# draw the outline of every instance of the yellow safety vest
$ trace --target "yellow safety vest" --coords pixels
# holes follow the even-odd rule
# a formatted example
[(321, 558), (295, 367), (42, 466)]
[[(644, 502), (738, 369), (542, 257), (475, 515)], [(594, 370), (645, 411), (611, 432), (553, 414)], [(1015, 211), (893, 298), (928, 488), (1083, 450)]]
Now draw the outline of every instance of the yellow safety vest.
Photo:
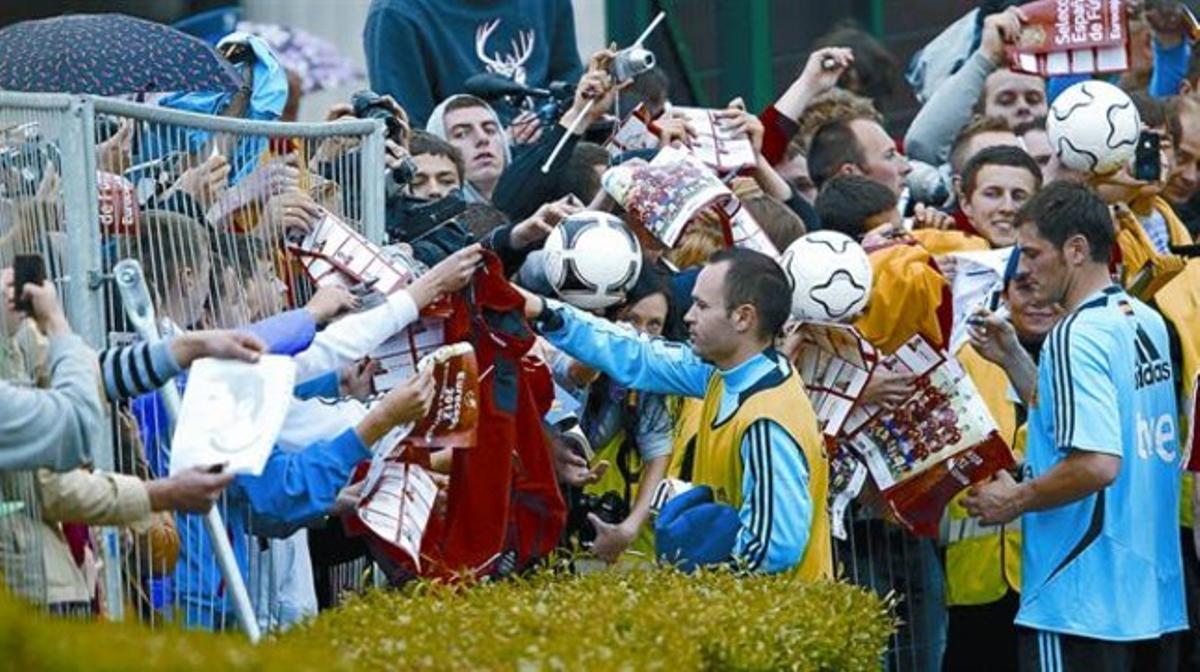
[(691, 397), (676, 398), (672, 411), (674, 420), (673, 435), (672, 458), (667, 471), (668, 478), (684, 479), (685, 462), (694, 456), (694, 443), (699, 430), (701, 413), (703, 408), (703, 400)]
[(829, 469), (824, 442), (812, 407), (802, 382), (794, 369), (790, 370), (778, 384), (755, 392), (741, 402), (730, 418), (716, 426), (725, 381), (718, 375), (712, 375), (700, 412), (700, 422), (693, 446), (692, 483), (712, 487), (716, 500), (740, 509), (742, 502), (743, 467), (740, 449), (744, 432), (756, 421), (766, 418), (777, 423), (792, 436), (803, 451), (809, 468), (808, 490), (813, 512), (809, 541), (800, 563), (794, 571), (801, 580), (833, 579), (831, 536), (827, 505)]
[[(983, 526), (969, 516), (961, 504), (965, 491), (952, 500), (943, 519), (943, 540), (946, 544), (946, 605), (951, 606), (985, 605), (1001, 599), (1010, 589), (1019, 593), (1021, 541), (1019, 520), (1004, 526)], [(976, 386), (996, 423), (1002, 439), (1011, 446), (1019, 458), (1024, 452), (1025, 426), (1017, 427), (1016, 406), (1008, 399), (1009, 382), (1005, 370), (980, 356), (968, 342), (958, 351), (957, 357)]]
[[(1154, 294), (1153, 299), (1158, 310), (1172, 325), (1178, 334), (1182, 354), (1181, 371), (1183, 377), (1182, 394), (1184, 399), (1190, 398), (1193, 382), (1200, 365), (1200, 259), (1189, 259), (1181, 272), (1165, 284)], [(1121, 252), (1124, 269), (1123, 278), (1126, 287), (1145, 264), (1160, 257), (1136, 215), (1127, 208), (1118, 208), (1114, 214), (1119, 228), (1117, 242)], [(1177, 246), (1194, 244), (1186, 227), (1166, 201), (1157, 197), (1152, 200), (1152, 206), (1166, 221), (1170, 243)], [(1180, 516), (1184, 527), (1193, 527), (1191, 500), (1194, 476), (1185, 473), (1182, 483)], [(1188, 429), (1181, 418), (1179, 436), (1186, 436)]]

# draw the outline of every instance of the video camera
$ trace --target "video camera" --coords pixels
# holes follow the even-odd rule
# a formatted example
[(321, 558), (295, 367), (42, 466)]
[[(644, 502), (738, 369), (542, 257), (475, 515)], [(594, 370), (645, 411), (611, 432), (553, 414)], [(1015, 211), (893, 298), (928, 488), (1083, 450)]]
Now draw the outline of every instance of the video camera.
[(491, 103), (502, 102), (514, 109), (518, 109), (527, 104), (533, 108), (540, 122), (544, 125), (552, 124), (570, 108), (574, 97), (575, 86), (565, 82), (553, 82), (546, 88), (530, 87), (498, 74), (484, 72), (470, 77), (464, 83), (465, 92)]
[(467, 204), (457, 192), (435, 201), (426, 201), (405, 195), (389, 204), (389, 212), (385, 226), (389, 242), (401, 242), (412, 243), (417, 242), (429, 236), (465, 211)]

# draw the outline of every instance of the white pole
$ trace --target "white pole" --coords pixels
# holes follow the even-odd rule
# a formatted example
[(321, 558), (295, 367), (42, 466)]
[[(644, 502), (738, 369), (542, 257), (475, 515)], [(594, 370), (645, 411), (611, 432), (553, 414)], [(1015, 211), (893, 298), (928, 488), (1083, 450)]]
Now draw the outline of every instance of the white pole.
[[(256, 644), (261, 638), (261, 633), (246, 586), (237, 564), (220, 511), (214, 505), (204, 517), (204, 523), (225, 582), (231, 593), (240, 624), (251, 642)], [(144, 340), (150, 343), (162, 341), (140, 264), (133, 259), (125, 259), (114, 266), (114, 276), (128, 320)], [(178, 388), (171, 382), (160, 389), (167, 415), (169, 429), (173, 430), (179, 412), (180, 398)]]
[(665, 18), (665, 11), (660, 11), (659, 13), (631, 46), (636, 47), (642, 45), (652, 32)]
[(595, 103), (595, 99), (591, 99), (580, 113), (573, 120), (541, 168), (542, 174), (548, 174), (553, 163), (564, 147), (569, 138), (575, 133), (578, 128), (581, 121), (587, 117)]
[[(595, 103), (595, 99), (591, 99), (583, 110), (571, 123), (566, 132), (559, 141), (541, 168), (542, 174), (548, 174), (554, 161), (561, 152), (569, 138), (576, 132), (581, 121), (587, 117)], [(637, 47), (641, 45), (665, 18), (665, 11), (660, 11), (630, 48)]]

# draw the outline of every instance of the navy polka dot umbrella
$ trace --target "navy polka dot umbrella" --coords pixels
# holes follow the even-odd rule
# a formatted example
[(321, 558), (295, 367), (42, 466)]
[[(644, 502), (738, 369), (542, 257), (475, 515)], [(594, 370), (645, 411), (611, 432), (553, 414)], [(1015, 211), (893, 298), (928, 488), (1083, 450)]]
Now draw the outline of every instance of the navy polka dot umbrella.
[(91, 15), (71, 15), (19, 23), (0, 30), (0, 89), (14, 91), (83, 93), (105, 96), (159, 92), (203, 91), (208, 92), (233, 92), (243, 83), (237, 71), (209, 45), (199, 39), (165, 25), (120, 14), (95, 14)]

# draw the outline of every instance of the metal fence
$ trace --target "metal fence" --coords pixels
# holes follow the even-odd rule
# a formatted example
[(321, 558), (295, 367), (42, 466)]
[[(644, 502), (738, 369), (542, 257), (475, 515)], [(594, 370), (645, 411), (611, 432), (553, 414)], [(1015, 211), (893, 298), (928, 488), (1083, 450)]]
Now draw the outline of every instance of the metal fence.
[[(0, 94), (0, 267), (11, 267), (15, 255), (41, 255), (49, 277), (55, 284), (71, 322), (92, 337), (91, 346), (102, 341), (94, 303), (87, 289), (89, 230), (82, 225), (93, 217), (81, 189), (88, 168), (85, 161), (63, 161), (64, 157), (84, 157), (86, 125), (91, 113), (89, 102), (75, 98), (47, 96), (17, 96)], [(51, 534), (41, 506), (41, 479), (54, 477), (46, 472), (0, 472), (0, 571), (9, 590), (41, 604), (49, 603), (51, 596), (47, 556), (68, 549), (63, 533)], [(29, 323), (20, 323), (0, 305), (0, 378), (23, 386), (37, 386), (49, 380), (49, 342)]]
[(946, 639), (947, 619), (944, 596), (944, 575), (938, 549), (934, 540), (916, 537), (894, 524), (872, 516), (852, 506), (847, 513), (847, 539), (834, 541), (834, 561), (846, 580), (874, 591), (882, 597), (897, 598), (896, 615), (902, 624), (890, 640), (883, 661), (883, 669), (893, 672), (912, 672), (940, 670)]
[[(138, 339), (113, 280), (113, 267), (124, 258), (140, 261), (161, 332), (201, 328), (237, 328), (303, 305), (314, 293), (287, 249), (286, 232), (316, 207), (333, 213), (378, 243), (384, 238), (383, 135), (377, 121), (350, 120), (318, 124), (271, 123), (189, 113), (156, 106), (77, 96), (0, 93), (0, 267), (10, 266), (14, 254), (41, 254), (62, 295), (72, 327), (97, 351)], [(129, 527), (91, 528), (68, 525), (42, 514), (39, 476), (32, 473), (3, 473), (0, 482), (0, 569), (10, 590), (59, 611), (47, 589), (52, 556), (67, 550), (73, 527), (82, 527), (85, 547), (94, 556), (103, 613), (112, 619), (135, 617), (152, 625), (173, 621), (215, 629), (235, 627), (227, 579), (220, 574), (201, 517), (160, 513)], [(295, 618), (287, 610), (316, 608), (304, 531), (282, 540), (253, 536), (253, 520), (221, 502), (227, 528), (260, 624), (269, 628)], [(150, 479), (168, 474), (170, 423), (160, 394), (147, 396), (109, 406), (109, 423), (98, 429), (97, 444), (112, 450), (96, 450), (94, 469)], [(37, 340), (29, 327), (6, 318), (1, 376), (36, 385)], [(334, 569), (340, 587), (358, 587), (364, 572), (360, 562)]]
[[(376, 242), (384, 240), (383, 138), (374, 121), (349, 121), (319, 124), (280, 124), (201, 115), (120, 101), (70, 96), (0, 93), (0, 267), (10, 266), (14, 253), (42, 254), (59, 289), (73, 327), (97, 350), (137, 340), (112, 277), (114, 266), (123, 259), (139, 260), (162, 331), (197, 328), (237, 328), (304, 304), (313, 291), (284, 247), (286, 226), (313, 202), (343, 218)], [(140, 620), (153, 626), (175, 621), (218, 630), (238, 625), (200, 516), (159, 514), (135, 527), (92, 528), (90, 545), (99, 565), (105, 616)], [(373, 575), (360, 546), (340, 535), (337, 525), (300, 532), (285, 539), (267, 539), (247, 532), (254, 525), (223, 501), (222, 508), (260, 626), (272, 628), (306, 614), (313, 605), (332, 606), (343, 591), (360, 589)], [(835, 543), (836, 559), (848, 580), (901, 598), (899, 614), (905, 623), (889, 648), (884, 665), (891, 670), (937, 670), (945, 635), (941, 568), (934, 545), (852, 510), (847, 541)], [(0, 474), (0, 568), (9, 590), (48, 605), (45, 554), (67, 551), (65, 526), (41, 512), (38, 478), (30, 472)], [(97, 432), (96, 468), (146, 478), (163, 477), (168, 467), (170, 426), (160, 398), (152, 395), (110, 406), (109, 422)], [(0, 376), (34, 385), (44, 373), (37, 368), (40, 343), (27, 326), (12, 325), (1, 315)]]

